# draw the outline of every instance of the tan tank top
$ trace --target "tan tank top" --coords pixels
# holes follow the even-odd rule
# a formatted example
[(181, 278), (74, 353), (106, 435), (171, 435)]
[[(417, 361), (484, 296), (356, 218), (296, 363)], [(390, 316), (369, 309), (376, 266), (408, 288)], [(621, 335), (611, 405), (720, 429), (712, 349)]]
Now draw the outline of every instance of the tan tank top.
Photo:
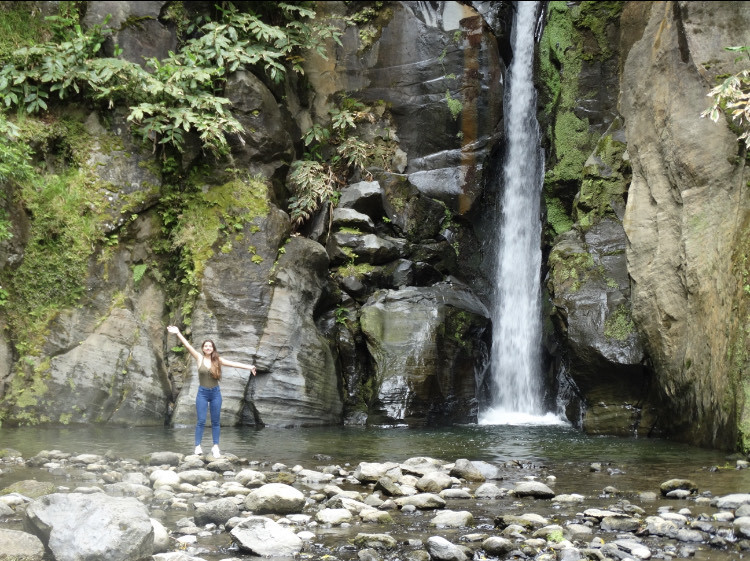
[(210, 360), (205, 358), (206, 357), (201, 357), (198, 368), (199, 380), (199, 385), (204, 387), (211, 388), (215, 387), (219, 385), (219, 381), (213, 378), (210, 371), (210, 367), (211, 365)]

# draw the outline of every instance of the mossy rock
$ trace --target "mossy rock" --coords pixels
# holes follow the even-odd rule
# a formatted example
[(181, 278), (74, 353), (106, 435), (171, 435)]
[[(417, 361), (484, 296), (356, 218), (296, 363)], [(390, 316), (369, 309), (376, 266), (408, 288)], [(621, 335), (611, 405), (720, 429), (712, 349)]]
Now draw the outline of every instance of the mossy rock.
[(34, 480), (22, 480), (14, 483), (0, 491), (0, 495), (5, 495), (15, 493), (34, 499), (56, 492), (56, 487), (54, 483)]
[(266, 483), (280, 483), (288, 485), (292, 485), (296, 482), (296, 477), (294, 474), (287, 472), (267, 472), (264, 474), (266, 477)]

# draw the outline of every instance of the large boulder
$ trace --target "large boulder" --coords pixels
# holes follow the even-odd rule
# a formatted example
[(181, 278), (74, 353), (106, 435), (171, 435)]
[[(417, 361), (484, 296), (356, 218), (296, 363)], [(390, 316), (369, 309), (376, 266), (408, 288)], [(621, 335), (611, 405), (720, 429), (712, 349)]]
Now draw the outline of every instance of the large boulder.
[[(328, 258), (324, 248), (316, 242), (302, 237), (290, 237), (288, 216), (277, 209), (271, 209), (268, 214), (256, 220), (258, 230), (248, 227), (244, 237), (234, 243), (230, 252), (217, 254), (207, 263), (201, 292), (194, 311), (192, 331), (201, 340), (214, 339), (222, 355), (232, 360), (257, 364), (258, 373), (255, 377), (247, 370), (224, 368), (222, 382), (222, 424), (287, 426), (336, 424), (339, 420), (342, 408), (335, 365), (328, 342), (318, 330), (314, 320), (315, 307), (325, 284), (328, 267)], [(174, 423), (194, 424), (194, 402), (198, 384), (193, 362), (190, 358), (188, 378), (179, 395), (172, 419)]]
[(375, 397), (370, 409), (370, 422), (399, 423), (421, 426), (435, 423), (468, 422), (476, 421), (477, 409), (477, 382), (475, 368), (487, 351), (484, 337), (488, 322), (488, 312), (479, 300), (467, 288), (443, 282), (430, 287), (409, 287), (398, 290), (384, 290), (373, 295), (362, 308), (360, 321), (375, 368)]
[(292, 531), (268, 518), (256, 516), (252, 516), (244, 519), (232, 529), (230, 533), (233, 540), (242, 551), (263, 557), (277, 556), (282, 557), (292, 557), (301, 551), (303, 544), (302, 540)]
[(45, 552), (43, 543), (35, 535), (16, 530), (4, 529), (0, 529), (0, 561), (43, 561)]
[(30, 504), (26, 510), (26, 521), (29, 527), (42, 541), (52, 553), (56, 561), (135, 561), (148, 558), (154, 553), (154, 531), (146, 505), (133, 498), (115, 498), (102, 494), (57, 493), (41, 497)]

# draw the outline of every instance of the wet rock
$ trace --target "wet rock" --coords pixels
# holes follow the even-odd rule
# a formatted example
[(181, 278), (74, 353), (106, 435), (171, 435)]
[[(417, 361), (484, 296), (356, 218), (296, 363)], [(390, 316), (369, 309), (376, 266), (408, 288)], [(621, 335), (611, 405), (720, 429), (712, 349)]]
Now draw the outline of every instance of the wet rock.
[(730, 494), (716, 499), (716, 506), (720, 509), (736, 509), (746, 504), (750, 504), (750, 493), (736, 493), (734, 494)]
[(398, 484), (389, 477), (380, 477), (377, 481), (375, 485), (375, 490), (383, 493), (388, 496), (400, 496), (404, 494)]
[(383, 557), (374, 549), (370, 548), (365, 548), (367, 549), (360, 550), (357, 554), (359, 561), (382, 561)]
[(176, 551), (172, 552), (168, 552), (156, 554), (152, 557), (154, 561), (206, 561), (202, 558), (193, 556), (186, 553), (182, 551)]
[(446, 501), (437, 495), (429, 493), (423, 493), (406, 497), (401, 497), (395, 500), (396, 504), (402, 507), (409, 505), (421, 510), (435, 509), (444, 508), (446, 504)]
[(624, 515), (615, 515), (613, 516), (606, 516), (601, 521), (601, 528), (604, 531), (619, 532), (634, 532), (640, 527), (640, 520)]
[(159, 469), (154, 471), (150, 474), (149, 479), (153, 489), (177, 487), (181, 481), (180, 475), (176, 471)]
[(450, 471), (450, 476), (461, 478), (473, 482), (483, 482), (486, 478), (480, 470), (470, 461), (466, 459), (458, 459)]
[(204, 525), (212, 523), (217, 525), (226, 523), (231, 518), (239, 515), (240, 510), (235, 500), (228, 498), (222, 498), (197, 506), (195, 512), (195, 523), (198, 525)]
[(267, 483), (248, 494), (245, 500), (245, 508), (258, 514), (274, 513), (275, 514), (286, 514), (296, 512), (301, 512), (305, 504), (305, 497), (300, 491), (289, 485), (282, 483)]
[(623, 558), (622, 553), (633, 557), (637, 559), (649, 559), (652, 554), (648, 547), (635, 540), (622, 539), (616, 540), (602, 548), (602, 552), (610, 554), (617, 558)]
[(505, 496), (510, 492), (508, 489), (502, 489), (493, 483), (484, 483), (477, 488), (475, 492), (475, 496), (483, 498), (493, 499)]
[(240, 484), (247, 487), (258, 487), (266, 483), (266, 476), (261, 472), (250, 469), (243, 469), (235, 475), (234, 480)]
[(352, 541), (356, 546), (379, 550), (387, 549), (394, 549), (397, 545), (397, 540), (388, 534), (380, 534), (358, 533)]
[(45, 553), (44, 546), (37, 536), (21, 531), (6, 529), (0, 529), (0, 561), (42, 561)]
[(736, 534), (742, 537), (746, 538), (750, 538), (750, 517), (745, 516), (734, 519), (732, 526)]
[(690, 492), (688, 493), (694, 493), (698, 491), (698, 487), (693, 481), (685, 479), (671, 479), (660, 484), (660, 491), (663, 496), (667, 496), (671, 492), (677, 490), (685, 490)]
[(592, 528), (583, 524), (572, 523), (565, 526), (564, 533), (571, 541), (583, 541), (590, 540), (593, 534)]
[(433, 561), (467, 561), (468, 557), (460, 547), (439, 536), (431, 536), (426, 543), (426, 549)]
[(453, 482), (451, 476), (444, 472), (434, 471), (436, 472), (427, 473), (418, 480), (416, 485), (418, 490), (424, 493), (439, 493), (443, 490), (449, 488)]
[(26, 508), (26, 522), (48, 548), (58, 561), (106, 559), (110, 561), (127, 561), (144, 558), (153, 554), (153, 527), (146, 505), (133, 498), (114, 498), (102, 494), (57, 493), (40, 497)]
[(7, 494), (16, 493), (20, 495), (34, 499), (53, 492), (55, 491), (55, 485), (49, 482), (45, 482), (33, 480), (22, 480), (14, 483), (3, 489), (1, 494)]
[(352, 513), (348, 509), (342, 508), (326, 508), (319, 511), (316, 515), (316, 520), (321, 523), (335, 526), (350, 522), (353, 517)]
[(526, 513), (521, 515), (503, 515), (496, 517), (494, 521), (495, 527), (504, 529), (512, 525), (516, 525), (526, 530), (533, 529), (537, 529), (549, 523), (547, 519), (539, 515), (531, 513)]
[(551, 499), (556, 495), (546, 484), (536, 481), (524, 481), (517, 483), (513, 491), (516, 496), (521, 497), (530, 496), (539, 499)]
[(352, 476), (361, 482), (376, 482), (382, 477), (386, 476), (387, 472), (398, 467), (398, 464), (392, 463), (382, 463), (360, 462)]
[(444, 510), (435, 516), (430, 522), (430, 526), (453, 528), (457, 528), (474, 526), (474, 517), (470, 511), (460, 511)]
[(512, 541), (506, 538), (496, 536), (492, 536), (482, 541), (482, 548), (488, 555), (500, 557), (505, 555), (514, 549), (514, 545)]
[(301, 551), (303, 543), (301, 539), (288, 529), (268, 518), (255, 516), (251, 516), (233, 528), (230, 534), (234, 542), (243, 550), (259, 556), (290, 556), (295, 555)]
[(147, 456), (146, 461), (147, 465), (154, 466), (160, 466), (167, 465), (177, 467), (183, 461), (184, 455), (169, 451), (162, 451), (158, 452), (155, 452)]
[(383, 194), (380, 184), (376, 181), (366, 181), (352, 184), (342, 189), (338, 207), (341, 208), (353, 209), (359, 212), (367, 215), (374, 220), (379, 220), (384, 215), (383, 204)]
[(160, 553), (167, 552), (171, 545), (169, 533), (162, 523), (154, 518), (151, 518), (151, 522), (153, 529), (153, 553)]
[(180, 471), (179, 473), (180, 481), (188, 484), (195, 485), (208, 481), (214, 481), (218, 479), (218, 477), (216, 473), (206, 469), (189, 469), (191, 470)]

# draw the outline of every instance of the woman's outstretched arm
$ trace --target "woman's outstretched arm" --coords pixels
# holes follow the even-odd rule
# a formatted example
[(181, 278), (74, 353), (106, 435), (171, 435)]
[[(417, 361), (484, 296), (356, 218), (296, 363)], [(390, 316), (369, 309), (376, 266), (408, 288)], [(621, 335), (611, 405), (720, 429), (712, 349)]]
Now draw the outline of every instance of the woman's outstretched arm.
[(168, 332), (175, 334), (181, 342), (187, 349), (190, 353), (196, 360), (200, 361), (201, 357), (200, 353), (194, 349), (180, 331), (179, 328), (173, 325), (167, 327)]
[(257, 372), (255, 366), (243, 363), (228, 360), (220, 357), (220, 361), (223, 366), (226, 366), (248, 370), (255, 376)]

